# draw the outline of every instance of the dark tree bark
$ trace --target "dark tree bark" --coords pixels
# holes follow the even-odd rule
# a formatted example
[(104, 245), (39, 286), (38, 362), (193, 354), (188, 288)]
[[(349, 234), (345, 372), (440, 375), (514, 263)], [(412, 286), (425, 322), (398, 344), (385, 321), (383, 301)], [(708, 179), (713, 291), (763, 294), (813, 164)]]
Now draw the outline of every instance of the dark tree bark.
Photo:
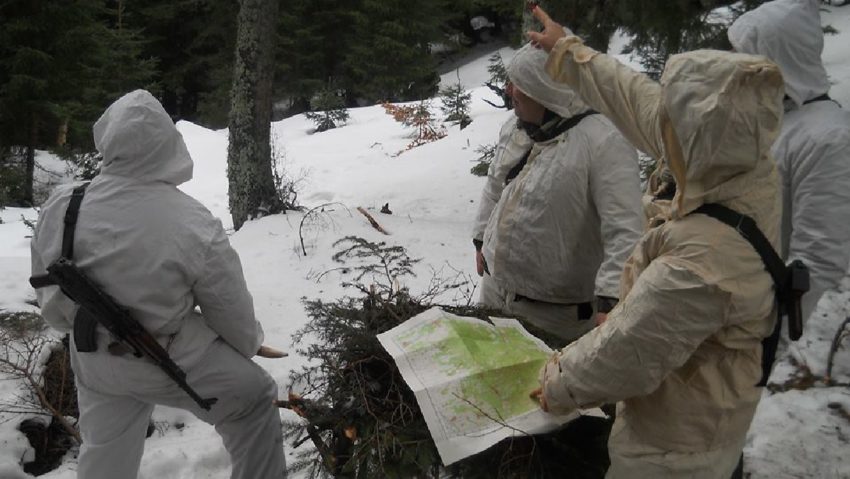
[(229, 204), (235, 230), (240, 228), (248, 220), (262, 215), (281, 211), (282, 205), (275, 188), (272, 169), (270, 142), (270, 128), (272, 104), (273, 61), (279, 0), (240, 0), (233, 81), (229, 122), (228, 170), (229, 188)]

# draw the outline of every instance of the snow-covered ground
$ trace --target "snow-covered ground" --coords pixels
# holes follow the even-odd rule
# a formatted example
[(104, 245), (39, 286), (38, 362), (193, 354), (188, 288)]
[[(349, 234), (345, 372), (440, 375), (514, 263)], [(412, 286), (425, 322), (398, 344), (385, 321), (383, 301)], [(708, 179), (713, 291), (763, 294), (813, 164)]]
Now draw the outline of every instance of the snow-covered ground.
[[(229, 239), (240, 255), (258, 315), (266, 330), (266, 344), (293, 351), (290, 336), (308, 320), (300, 298), (335, 299), (345, 294), (339, 274), (319, 275), (337, 266), (331, 259), (334, 241), (350, 234), (404, 246), (412, 258), (423, 258), (416, 268), (417, 276), (406, 281), (413, 291), (423, 290), (433, 276), (466, 276), (475, 286), (473, 251), (469, 232), (484, 179), (470, 174), (479, 145), (495, 143), (500, 125), (513, 114), (490, 106), (482, 100), (499, 101), (482, 83), (487, 77), (488, 53), (443, 77), (443, 84), (456, 83), (458, 73), (463, 84), (473, 92), (472, 125), (461, 131), (455, 126), (448, 127), (448, 137), (395, 156), (409, 141), (408, 132), (378, 106), (350, 110), (351, 118), (346, 127), (312, 135), (313, 124), (300, 115), (273, 124), (277, 147), (289, 175), (299, 181), (299, 202), (309, 208), (329, 204), (301, 228), (308, 255), (302, 254), (298, 230), (304, 213), (272, 216), (249, 222)], [(807, 390), (765, 395), (752, 428), (746, 454), (750, 477), (805, 477), (850, 478), (850, 460), (846, 459), (850, 435), (850, 391), (846, 388), (829, 388), (818, 385)], [(229, 459), (214, 428), (181, 411), (158, 407), (153, 416), (158, 429), (147, 442), (140, 475), (142, 479), (229, 478)], [(178, 124), (195, 161), (195, 178), (181, 188), (202, 202), (229, 227), (231, 221), (227, 209), (226, 130), (212, 131), (184, 121)], [(23, 219), (35, 220), (37, 213), (31, 209), (8, 208), (0, 212), (0, 310), (38, 310), (30, 304), (35, 295), (29, 287), (29, 230)], [(791, 355), (822, 376), (829, 342), (840, 321), (850, 313), (850, 278), (839, 292), (830, 293), (822, 300), (803, 340), (791, 347)], [(823, 13), (824, 24), (840, 30), (838, 35), (827, 36), (824, 60), (833, 80), (832, 97), (850, 106), (850, 7), (828, 8)], [(20, 463), (31, 459), (32, 451), (23, 435), (15, 428), (23, 418), (0, 414), (0, 479), (26, 478)], [(283, 393), (288, 387), (288, 372), (305, 364), (305, 359), (295, 354), (283, 359), (257, 359), (278, 382)], [(43, 476), (52, 479), (75, 478), (75, 451), (71, 450), (58, 469)], [(838, 355), (835, 380), (850, 382), (850, 349), (845, 345)], [(41, 155), (38, 162), (56, 175), (41, 172), (45, 180), (64, 174), (64, 166), (48, 155)], [(368, 209), (391, 235), (383, 237), (355, 210), (359, 205)], [(787, 359), (775, 370), (774, 381), (783, 382), (793, 371)], [(0, 381), (0, 400), (11, 398), (18, 385), (11, 381)], [(461, 291), (443, 301), (466, 301), (470, 293)], [(376, 212), (387, 202), (393, 215)], [(504, 60), (509, 61), (512, 49), (501, 49)]]

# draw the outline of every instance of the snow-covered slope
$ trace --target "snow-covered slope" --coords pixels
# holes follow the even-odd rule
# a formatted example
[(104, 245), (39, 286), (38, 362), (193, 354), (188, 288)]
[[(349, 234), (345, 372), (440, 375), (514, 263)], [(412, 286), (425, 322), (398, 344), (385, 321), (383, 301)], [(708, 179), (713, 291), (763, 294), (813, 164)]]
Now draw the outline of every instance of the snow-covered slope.
[[(350, 234), (404, 246), (412, 258), (423, 258), (416, 268), (417, 276), (406, 281), (413, 291), (424, 289), (435, 274), (444, 277), (465, 276), (476, 286), (470, 231), (483, 180), (468, 173), (477, 156), (475, 147), (496, 142), (499, 126), (513, 114), (490, 106), (482, 100), (499, 101), (482, 83), (487, 77), (488, 54), (482, 56), (459, 69), (462, 83), (473, 91), (472, 124), (462, 131), (451, 125), (446, 138), (397, 155), (409, 141), (408, 132), (378, 106), (350, 110), (351, 120), (344, 128), (311, 135), (313, 125), (301, 115), (273, 124), (277, 149), (289, 176), (299, 180), (299, 202), (309, 208), (329, 203), (301, 225), (304, 212), (273, 216), (249, 222), (229, 239), (240, 255), (259, 318), (265, 327), (267, 344), (292, 351), (291, 335), (307, 321), (301, 297), (333, 299), (345, 294), (339, 273), (321, 274), (338, 266), (331, 259), (334, 241)], [(850, 477), (850, 462), (845, 457), (850, 421), (838, 411), (850, 409), (848, 388), (818, 388), (766, 396), (753, 425), (746, 453), (750, 477)], [(153, 416), (159, 430), (147, 441), (140, 477), (148, 479), (229, 478), (229, 460), (214, 429), (182, 411), (158, 407)], [(195, 161), (195, 178), (181, 188), (204, 203), (227, 227), (232, 223), (227, 209), (226, 130), (211, 131), (185, 121), (178, 124)], [(29, 272), (29, 230), (20, 218), (36, 219), (34, 210), (8, 208), (0, 213), (0, 310), (35, 310), (26, 302), (35, 296), (26, 283)], [(793, 354), (819, 374), (824, 368), (826, 344), (839, 321), (850, 313), (850, 280), (846, 281), (842, 292), (832, 293), (823, 300), (803, 342), (792, 347)], [(827, 37), (824, 58), (834, 84), (832, 96), (850, 106), (850, 7), (837, 7), (824, 12), (824, 22), (838, 29), (840, 34)], [(19, 466), (32, 452), (16, 426), (22, 418), (0, 414), (0, 479), (28, 477)], [(282, 360), (259, 359), (286, 392), (289, 371), (304, 364), (304, 359), (294, 354)], [(73, 479), (76, 462), (72, 450), (59, 469), (44, 476), (53, 479)], [(380, 235), (354, 208), (366, 207), (391, 235)], [(850, 381), (850, 353), (847, 347), (838, 356), (840, 378)], [(0, 380), (0, 400), (11, 398), (17, 384)], [(443, 300), (466, 301), (471, 293), (468, 289)], [(789, 364), (777, 368), (776, 380), (787, 378)], [(443, 78), (445, 84), (457, 81), (453, 71)], [(376, 212), (387, 202), (393, 215)], [(505, 49), (502, 56), (509, 61), (510, 49)], [(300, 251), (303, 236), (307, 256)]]

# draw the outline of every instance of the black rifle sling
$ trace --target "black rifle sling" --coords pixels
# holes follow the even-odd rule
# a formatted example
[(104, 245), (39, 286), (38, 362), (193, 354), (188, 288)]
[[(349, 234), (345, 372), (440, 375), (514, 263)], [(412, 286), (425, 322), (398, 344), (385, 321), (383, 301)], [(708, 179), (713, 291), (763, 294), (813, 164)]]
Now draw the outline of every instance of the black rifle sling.
[[(766, 269), (773, 279), (776, 293), (787, 283), (787, 269), (785, 264), (776, 252), (770, 243), (760, 230), (754, 220), (750, 217), (718, 204), (703, 204), (693, 212), (707, 215), (732, 227), (751, 244), (759, 255)], [(770, 336), (763, 339), (762, 367), (763, 375), (757, 386), (765, 386), (769, 377), (775, 359), (781, 328), (782, 315), (778, 314), (775, 326)]]
[[(64, 216), (64, 223), (60, 258), (65, 258), (71, 261), (73, 257), (75, 230), (80, 206), (84, 196), (85, 190), (89, 183), (86, 182), (74, 189)], [(56, 285), (55, 281), (46, 274), (29, 278), (29, 281), (33, 288), (38, 289), (43, 287)]]
[[(88, 184), (88, 181), (73, 190), (64, 218), (64, 224), (62, 248), (62, 257), (73, 262), (73, 256), (75, 232), (79, 211)], [(80, 307), (77, 311), (74, 320), (73, 334), (75, 346), (78, 352), (93, 352), (97, 350), (96, 331), (97, 319), (85, 308)]]
[(84, 183), (74, 189), (64, 217), (64, 225), (62, 247), (62, 257), (73, 261), (73, 255), (75, 231), (80, 206), (84, 196), (88, 183)]

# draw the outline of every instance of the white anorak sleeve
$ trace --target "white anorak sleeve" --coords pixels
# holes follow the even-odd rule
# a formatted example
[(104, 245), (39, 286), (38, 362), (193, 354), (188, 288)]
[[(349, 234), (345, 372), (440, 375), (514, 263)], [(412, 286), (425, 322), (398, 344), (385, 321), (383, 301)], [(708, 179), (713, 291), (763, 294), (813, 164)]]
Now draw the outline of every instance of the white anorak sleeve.
[(702, 278), (688, 268), (686, 260), (668, 260), (657, 257), (640, 276), (630, 292), (610, 313), (607, 321), (553, 356), (541, 370), (541, 382), (544, 397), (552, 413), (561, 414), (580, 408), (588, 408), (648, 394), (657, 389), (668, 374), (681, 367), (701, 344), (724, 325), (731, 294), (704, 282)]
[(595, 207), (598, 212), (604, 249), (604, 257), (596, 276), (595, 295), (615, 298), (619, 297), (619, 282), (625, 261), (630, 255), (641, 236), (643, 227), (643, 220), (638, 163), (635, 149), (625, 141), (619, 133), (612, 132), (597, 147), (590, 162), (590, 188)]
[(644, 74), (635, 71), (609, 56), (598, 52), (583, 44), (579, 37), (571, 35), (558, 40), (550, 54), (545, 68), (553, 79), (566, 84), (579, 93), (584, 102), (610, 119), (631, 144), (654, 158), (661, 158), (664, 152), (662, 141), (660, 111), (661, 86)]
[(239, 257), (231, 246), (223, 229), (220, 224), (204, 256), (205, 261), (198, 280), (192, 288), (196, 300), (208, 325), (223, 339), (244, 356), (250, 358), (254, 356), (262, 343), (264, 335), (261, 325), (255, 318), (252, 296), (248, 291)]
[(489, 219), (499, 200), (504, 187), (504, 178), (501, 182), (496, 178), (497, 174), (495, 162), (489, 165), (487, 179), (480, 198), (478, 210), (472, 234), (473, 240), (483, 241), (484, 232), (488, 223)]
[(525, 133), (517, 128), (515, 118), (510, 118), (501, 128), (499, 138), (494, 157), (489, 167), (487, 179), (482, 192), (472, 234), (473, 240), (483, 241), (483, 236), (491, 214), (498, 202), (504, 189), (506, 177), (511, 168), (517, 164), (531, 147), (532, 141)]
[[(803, 318), (809, 318), (825, 290), (836, 288), (846, 274), (850, 257), (850, 186), (836, 179), (850, 178), (850, 134), (826, 144), (811, 145), (812, 149), (805, 153), (808, 159), (801, 158), (789, 167), (797, 170), (790, 174), (782, 170), (782, 177), (791, 179), (790, 189), (791, 205), (790, 221), (792, 228), (788, 250), (788, 260), (801, 259), (811, 270), (810, 290), (802, 297)], [(787, 166), (780, 163), (780, 169)]]

